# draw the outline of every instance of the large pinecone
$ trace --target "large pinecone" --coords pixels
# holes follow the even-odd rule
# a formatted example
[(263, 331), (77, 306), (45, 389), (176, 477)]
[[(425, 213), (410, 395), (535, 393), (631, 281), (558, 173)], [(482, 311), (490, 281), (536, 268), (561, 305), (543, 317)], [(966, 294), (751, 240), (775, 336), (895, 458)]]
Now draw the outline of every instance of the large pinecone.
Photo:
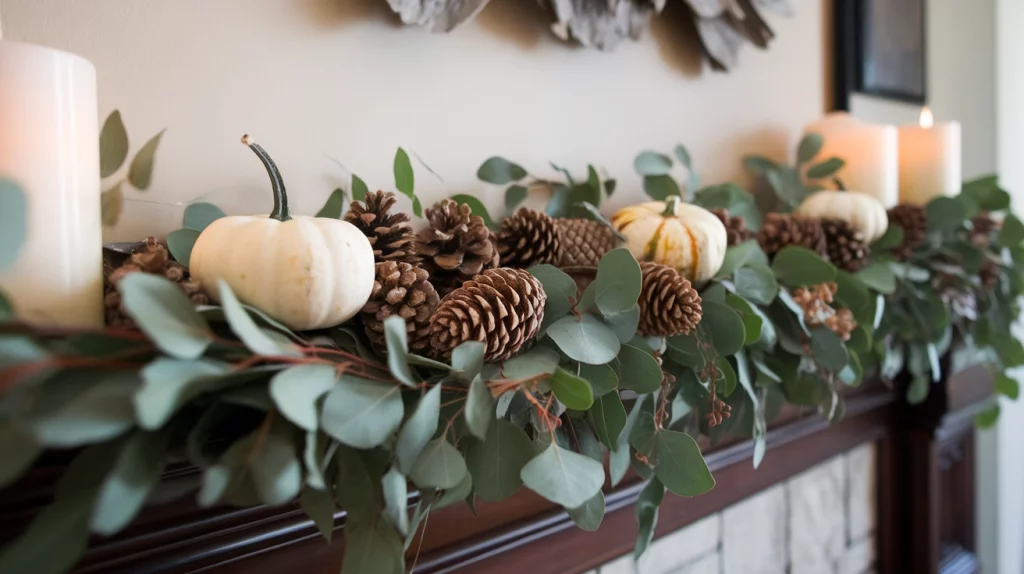
[(482, 217), (472, 215), (470, 206), (446, 198), (425, 211), (430, 227), (420, 230), (416, 240), (416, 252), (425, 258), (422, 265), (428, 272), (438, 292), (443, 296), (458, 288), (466, 281), (486, 270), (499, 267), (499, 254), (494, 234), (487, 228)]
[(390, 213), (391, 209), (397, 201), (395, 193), (379, 191), (365, 195), (365, 203), (353, 201), (348, 212), (344, 215), (344, 220), (356, 226), (369, 240), (372, 246), (376, 262), (393, 261), (414, 264), (420, 262), (415, 250), (415, 236), (410, 223), (410, 217), (404, 213)]
[(688, 334), (696, 328), (702, 317), (701, 298), (690, 282), (675, 269), (669, 266), (650, 262), (640, 262), (642, 274), (642, 290), (639, 299), (640, 314), (638, 333), (645, 336), (669, 337), (681, 334)]
[(195, 305), (208, 304), (209, 300), (202, 290), (200, 282), (190, 277), (188, 269), (171, 258), (167, 248), (153, 237), (148, 237), (126, 257), (122, 256), (116, 259), (107, 255), (117, 255), (105, 251), (104, 272), (104, 289), (105, 323), (111, 327), (135, 328), (136, 324), (123, 306), (121, 295), (117, 288), (120, 281), (130, 273), (141, 272), (163, 276), (178, 285)]
[(615, 232), (606, 225), (600, 222), (581, 218), (555, 220), (556, 228), (560, 236), (561, 246), (561, 252), (557, 263), (558, 267), (597, 266), (604, 255), (619, 246), (619, 239)]
[(867, 265), (869, 258), (868, 245), (861, 231), (853, 227), (845, 220), (833, 218), (825, 218), (820, 221), (827, 239), (828, 257), (832, 264), (839, 268), (849, 272), (855, 272)]
[(756, 237), (755, 233), (746, 227), (745, 219), (741, 216), (730, 216), (727, 210), (723, 209), (714, 209), (710, 211), (721, 220), (727, 231), (727, 245), (731, 247), (747, 241)]
[(440, 299), (435, 289), (429, 281), (429, 274), (423, 269), (404, 262), (387, 261), (376, 264), (376, 276), (370, 298), (361, 311), (361, 315), (366, 335), (377, 349), (386, 349), (384, 325), (384, 320), (396, 315), (405, 319), (409, 348), (415, 352), (420, 352), (429, 347), (429, 325), (431, 317), (438, 307)]
[(524, 207), (517, 210), (515, 214), (503, 221), (501, 230), (497, 236), (501, 265), (505, 267), (525, 268), (538, 264), (555, 264), (561, 249), (561, 243), (554, 219), (545, 213)]
[(898, 260), (903, 261), (909, 258), (914, 250), (925, 241), (927, 234), (927, 221), (925, 209), (920, 206), (908, 204), (900, 204), (888, 210), (889, 224), (899, 226), (903, 231), (903, 242), (892, 250), (893, 256)]
[(440, 359), (448, 359), (453, 349), (465, 341), (485, 341), (485, 362), (500, 362), (513, 356), (536, 336), (544, 316), (544, 307), (547, 297), (540, 282), (525, 270), (499, 268), (485, 271), (445, 297), (430, 322), (432, 355)]
[(770, 213), (766, 217), (758, 236), (758, 241), (764, 251), (769, 258), (773, 257), (777, 252), (785, 247), (793, 245), (804, 247), (825, 256), (827, 252), (826, 238), (820, 222), (816, 219), (778, 213)]

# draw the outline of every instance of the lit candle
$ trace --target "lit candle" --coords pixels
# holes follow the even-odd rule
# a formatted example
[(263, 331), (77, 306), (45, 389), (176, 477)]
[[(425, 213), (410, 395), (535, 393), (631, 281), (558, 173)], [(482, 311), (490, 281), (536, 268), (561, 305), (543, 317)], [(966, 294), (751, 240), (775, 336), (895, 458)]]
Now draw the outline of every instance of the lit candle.
[(952, 121), (935, 124), (932, 112), (926, 107), (921, 112), (920, 125), (900, 126), (899, 133), (900, 201), (921, 206), (937, 196), (954, 196), (960, 192), (962, 184), (962, 146), (961, 142), (962, 128), (959, 122)]
[(19, 317), (32, 323), (73, 326), (103, 326), (102, 248), (96, 76), (94, 65), (80, 57), (53, 49), (0, 40), (0, 176), (18, 184), (25, 194), (28, 206), (26, 239), (15, 264), (0, 275), (0, 287), (10, 298)]
[(817, 133), (823, 137), (823, 147), (811, 164), (833, 157), (845, 160), (845, 165), (836, 175), (847, 189), (858, 191), (876, 197), (886, 208), (898, 203), (898, 132), (894, 126), (868, 123), (855, 118), (844, 112), (836, 112), (806, 126), (805, 133)]

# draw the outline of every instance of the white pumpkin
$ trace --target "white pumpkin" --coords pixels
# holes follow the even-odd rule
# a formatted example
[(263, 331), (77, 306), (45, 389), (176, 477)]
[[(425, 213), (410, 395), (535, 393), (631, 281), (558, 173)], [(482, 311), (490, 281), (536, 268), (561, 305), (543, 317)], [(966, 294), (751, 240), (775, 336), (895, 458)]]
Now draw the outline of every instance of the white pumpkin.
[(727, 248), (727, 231), (719, 218), (704, 208), (683, 202), (676, 195), (667, 201), (653, 201), (625, 207), (614, 214), (610, 222), (626, 239), (627, 247), (638, 261), (651, 261), (673, 267), (689, 280), (698, 283), (712, 278), (722, 266)]
[(192, 250), (189, 263), (190, 273), (199, 280), (208, 296), (215, 301), (219, 300), (219, 281), (224, 280), (242, 302), (257, 308), (296, 331), (336, 326), (358, 313), (371, 295), (375, 272), (375, 260), (369, 240), (353, 225), (342, 220), (304, 216), (290, 216), (284, 186), (277, 168), (263, 149), (246, 137), (242, 139), (263, 161), (272, 180), (275, 197), (274, 212), (269, 216), (232, 216), (214, 220), (199, 236)]
[(883, 236), (888, 228), (888, 215), (885, 207), (877, 198), (861, 192), (824, 190), (817, 192), (806, 198), (796, 210), (797, 214), (813, 218), (831, 218), (844, 220), (863, 233), (867, 242), (871, 243)]

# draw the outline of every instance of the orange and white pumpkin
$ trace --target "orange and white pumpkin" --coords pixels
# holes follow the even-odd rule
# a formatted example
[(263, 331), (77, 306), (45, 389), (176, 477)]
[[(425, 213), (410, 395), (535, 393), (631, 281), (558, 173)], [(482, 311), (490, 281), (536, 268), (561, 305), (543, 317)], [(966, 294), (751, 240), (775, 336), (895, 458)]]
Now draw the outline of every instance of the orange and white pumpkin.
[(650, 261), (667, 265), (679, 270), (689, 281), (702, 282), (713, 277), (722, 266), (727, 248), (727, 231), (721, 220), (709, 211), (698, 206), (683, 203), (679, 197), (671, 197), (666, 201), (655, 201), (642, 203), (624, 208), (615, 213), (611, 220), (612, 224), (626, 239), (626, 245), (638, 261)]

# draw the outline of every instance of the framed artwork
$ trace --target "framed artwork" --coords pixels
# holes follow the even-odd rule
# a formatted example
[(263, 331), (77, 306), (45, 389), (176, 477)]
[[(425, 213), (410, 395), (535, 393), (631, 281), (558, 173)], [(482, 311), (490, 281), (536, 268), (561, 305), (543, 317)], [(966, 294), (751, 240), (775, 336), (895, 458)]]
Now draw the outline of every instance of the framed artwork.
[(926, 0), (836, 0), (834, 17), (835, 57), (835, 109), (849, 109), (849, 93), (855, 92), (896, 100), (923, 104), (926, 100)]

